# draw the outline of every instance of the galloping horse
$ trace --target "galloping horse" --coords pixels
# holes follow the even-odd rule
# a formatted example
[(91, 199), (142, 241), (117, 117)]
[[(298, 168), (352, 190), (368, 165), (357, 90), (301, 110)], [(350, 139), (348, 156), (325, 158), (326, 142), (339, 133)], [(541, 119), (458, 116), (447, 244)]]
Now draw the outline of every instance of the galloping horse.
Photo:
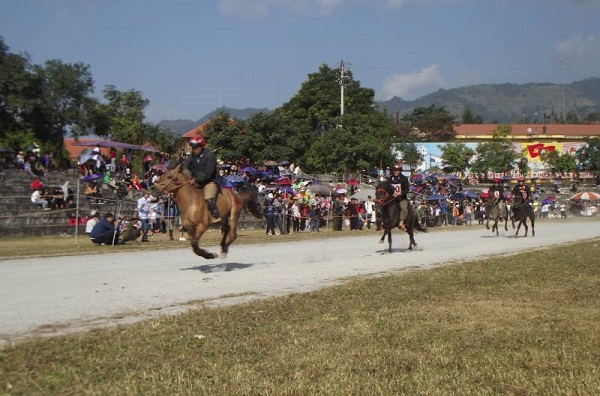
[[(400, 210), (399, 205), (396, 199), (393, 195), (394, 191), (393, 187), (389, 181), (384, 181), (376, 187), (375, 200), (381, 207), (382, 223), (384, 231), (379, 243), (383, 243), (387, 234), (388, 240), (388, 251), (392, 253), (392, 235), (391, 230), (400, 225)], [(417, 220), (418, 216), (413, 213), (412, 205), (409, 205), (409, 212), (405, 222), (408, 236), (409, 234), (409, 245), (408, 250), (412, 250), (412, 246), (417, 246), (414, 236), (414, 230), (425, 232), (428, 231), (420, 225)]]
[(489, 224), (490, 218), (494, 222), (492, 226), (492, 233), (495, 230), (497, 237), (499, 234), (499, 230), (498, 223), (500, 220), (504, 221), (505, 231), (508, 231), (508, 213), (506, 205), (503, 201), (499, 201), (498, 203), (492, 204), (487, 216), (486, 227), (489, 231)]
[[(199, 242), (201, 236), (211, 226), (211, 216), (202, 191), (195, 186), (194, 180), (182, 171), (181, 164), (177, 165), (164, 173), (154, 185), (158, 189), (165, 193), (174, 192), (176, 201), (181, 211), (182, 224), (190, 237), (191, 243), (194, 253), (206, 259), (212, 259), (219, 256), (201, 248)], [(217, 204), (222, 220), (221, 229), (222, 233), (221, 248), (221, 258), (226, 257), (229, 247), (237, 237), (237, 223), (242, 210), (248, 210), (257, 218), (263, 218), (262, 209), (258, 201), (258, 190), (253, 187), (245, 191), (237, 193), (228, 188), (221, 189), (217, 197)]]
[(535, 236), (535, 231), (534, 227), (535, 221), (535, 214), (532, 206), (527, 202), (523, 202), (522, 196), (516, 195), (513, 198), (514, 216), (511, 216), (512, 226), (513, 230), (515, 227), (515, 220), (519, 221), (519, 223), (516, 230), (515, 237), (517, 237), (521, 226), (523, 223), (525, 230), (525, 237), (527, 237), (528, 231), (527, 219), (529, 219), (531, 226), (532, 232), (532, 236)]

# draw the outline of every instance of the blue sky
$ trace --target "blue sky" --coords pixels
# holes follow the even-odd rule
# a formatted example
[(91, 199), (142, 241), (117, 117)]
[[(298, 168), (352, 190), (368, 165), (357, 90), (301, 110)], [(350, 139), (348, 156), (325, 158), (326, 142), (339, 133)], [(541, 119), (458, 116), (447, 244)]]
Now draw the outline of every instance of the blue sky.
[(220, 106), (236, 108), (277, 108), (296, 94), (309, 73), (317, 72), (322, 63), (336, 68), (343, 59), (361, 85), (375, 90), (377, 101), (397, 96), (411, 100), (437, 90), (482, 83), (570, 82), (600, 75), (600, 0), (170, 0), (0, 0), (0, 34), (13, 53), (27, 52), (36, 65), (51, 59), (89, 64), (96, 84), (96, 96), (100, 97), (105, 84), (113, 84), (120, 90), (138, 89), (150, 102), (146, 114), (149, 121), (157, 122), (163, 119), (198, 119)]

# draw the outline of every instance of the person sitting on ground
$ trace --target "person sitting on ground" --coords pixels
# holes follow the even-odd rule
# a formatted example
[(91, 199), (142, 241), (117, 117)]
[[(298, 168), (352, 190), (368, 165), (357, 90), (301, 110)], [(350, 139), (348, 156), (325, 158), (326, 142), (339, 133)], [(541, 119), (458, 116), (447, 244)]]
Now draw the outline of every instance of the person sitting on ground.
[(42, 207), (43, 210), (49, 209), (48, 205), (48, 201), (42, 197), (42, 193), (41, 188), (37, 188), (31, 195), (31, 202)]
[(126, 222), (125, 226), (121, 234), (122, 243), (129, 241), (136, 241), (140, 237), (142, 233), (141, 229), (142, 225), (138, 218), (135, 216), (130, 219), (130, 220)]
[(98, 222), (99, 216), (98, 212), (95, 212), (87, 221), (85, 225), (85, 233), (90, 235), (94, 227)]
[(115, 218), (113, 214), (109, 212), (94, 226), (90, 234), (90, 238), (93, 243), (103, 245), (112, 245), (114, 240), (114, 244), (119, 244), (123, 242), (119, 238), (119, 234), (115, 227)]

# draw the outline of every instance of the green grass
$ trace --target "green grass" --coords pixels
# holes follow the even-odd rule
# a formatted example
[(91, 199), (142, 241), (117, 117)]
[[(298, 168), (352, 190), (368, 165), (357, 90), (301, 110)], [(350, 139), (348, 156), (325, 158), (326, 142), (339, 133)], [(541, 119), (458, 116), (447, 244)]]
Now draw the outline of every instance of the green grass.
[(600, 239), (527, 253), (424, 270), (405, 271), (392, 276), (365, 279), (311, 293), (269, 299), (226, 308), (200, 310), (132, 325), (55, 338), (29, 341), (0, 351), (0, 393), (13, 394), (206, 394), (239, 395), (295, 394), (366, 395), (376, 394), (437, 395), (600, 395), (600, 269), (597, 258), (600, 254)]

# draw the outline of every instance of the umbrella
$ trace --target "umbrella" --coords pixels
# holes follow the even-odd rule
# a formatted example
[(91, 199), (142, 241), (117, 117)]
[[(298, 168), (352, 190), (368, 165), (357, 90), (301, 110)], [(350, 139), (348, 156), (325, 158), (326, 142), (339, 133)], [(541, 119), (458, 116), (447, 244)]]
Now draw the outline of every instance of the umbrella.
[(544, 199), (540, 202), (543, 204), (549, 204), (554, 202), (555, 200), (555, 198), (549, 197)]
[(264, 162), (265, 167), (266, 166), (277, 166), (279, 165), (278, 162), (271, 160)]
[(14, 150), (10, 147), (0, 147), (0, 153), (14, 153)]
[(155, 159), (150, 155), (146, 155), (145, 157), (144, 155), (143, 161), (151, 161)]
[(433, 200), (446, 200), (447, 198), (446, 196), (439, 194), (433, 194), (429, 196), (428, 196), (426, 200), (430, 201)]
[(226, 169), (231, 168), (231, 165), (230, 164), (222, 163), (220, 164), (218, 164), (218, 168), (222, 168)]
[(369, 196), (374, 197), (375, 195), (375, 189), (365, 188), (364, 188), (352, 195), (351, 198), (356, 198), (362, 201), (367, 201)]
[(78, 157), (78, 164), (82, 164), (90, 160), (99, 160), (103, 162), (104, 162), (104, 160), (102, 156), (95, 152), (93, 152), (93, 149), (90, 148), (82, 150)]
[(160, 163), (158, 164), (152, 165), (151, 169), (154, 169), (159, 171), (163, 171), (163, 172), (167, 171), (167, 166), (164, 164)]
[(315, 185), (311, 185), (307, 188), (314, 194), (327, 195), (331, 193), (333, 191), (332, 187), (326, 184), (313, 184)]
[(104, 174), (90, 174), (88, 175), (81, 180), (86, 181), (91, 181), (96, 180), (102, 178), (104, 178)]
[(257, 172), (257, 169), (256, 169), (252, 167), (244, 167), (246, 168), (242, 168), (241, 171), (244, 172), (249, 173), (253, 173)]
[(282, 160), (284, 161), (279, 161), (278, 165), (285, 166), (290, 165), (290, 162), (288, 161)]
[(348, 185), (354, 186), (359, 184), (360, 182), (356, 179), (349, 179), (347, 182)]
[(76, 142), (72, 144), (75, 146), (88, 146), (109, 147), (125, 149), (140, 149), (143, 147), (138, 145), (108, 140), (96, 140), (92, 141)]
[(344, 194), (347, 193), (347, 190), (344, 188), (340, 188), (336, 190), (336, 193), (340, 194)]
[(286, 177), (279, 179), (277, 182), (278, 185), (292, 185), (292, 183), (290, 179)]
[(576, 201), (580, 200), (587, 201), (596, 201), (600, 199), (600, 194), (593, 192), (580, 192), (570, 197), (570, 200)]
[(244, 183), (247, 181), (243, 177), (235, 174), (231, 175), (229, 175), (224, 177), (224, 180), (230, 183)]
[(141, 146), (141, 149), (148, 152), (158, 152), (161, 150), (159, 150), (154, 146), (150, 144), (146, 144)]
[(282, 186), (278, 189), (282, 192), (285, 192), (290, 194), (294, 192), (293, 188), (290, 186)]

